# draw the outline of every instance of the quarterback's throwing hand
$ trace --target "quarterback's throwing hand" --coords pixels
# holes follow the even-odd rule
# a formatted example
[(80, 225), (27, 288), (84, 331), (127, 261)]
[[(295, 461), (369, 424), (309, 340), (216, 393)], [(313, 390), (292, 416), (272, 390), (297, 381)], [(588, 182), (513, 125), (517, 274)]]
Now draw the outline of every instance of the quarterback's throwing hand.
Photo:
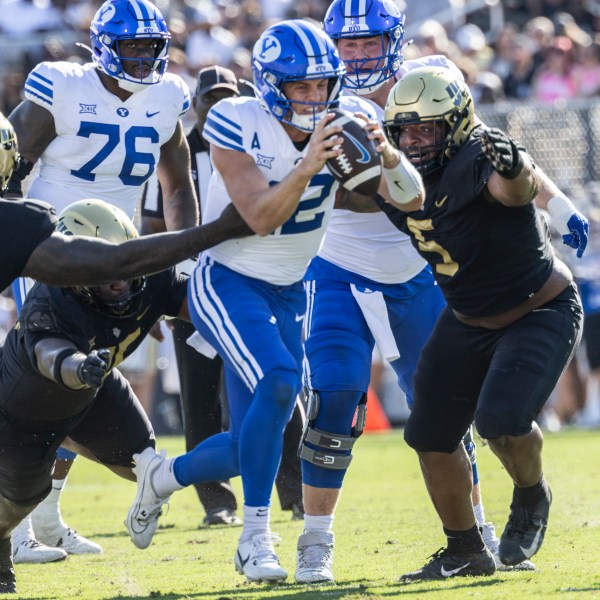
[(109, 366), (110, 352), (106, 349), (92, 351), (79, 365), (77, 374), (82, 383), (91, 388), (99, 388), (102, 384)]
[(496, 127), (483, 130), (480, 138), (483, 152), (488, 158), (492, 164), (493, 168), (503, 177), (509, 179), (513, 179), (518, 176), (523, 167), (523, 160), (515, 143), (508, 135)]

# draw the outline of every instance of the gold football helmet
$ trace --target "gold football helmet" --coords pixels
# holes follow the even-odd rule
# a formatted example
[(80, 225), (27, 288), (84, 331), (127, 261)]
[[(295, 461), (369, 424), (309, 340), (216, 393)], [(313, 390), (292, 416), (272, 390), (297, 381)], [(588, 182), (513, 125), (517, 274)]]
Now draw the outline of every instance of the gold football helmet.
[(113, 243), (120, 243), (138, 237), (137, 229), (126, 214), (119, 208), (99, 199), (84, 199), (75, 202), (66, 207), (60, 214), (56, 230), (66, 235), (74, 235), (100, 238)]
[(433, 144), (423, 147), (409, 146), (402, 149), (423, 175), (429, 173), (440, 167), (453, 157), (461, 146), (468, 140), (475, 126), (474, 104), (470, 91), (464, 81), (446, 67), (429, 67), (416, 68), (404, 75), (394, 86), (390, 92), (385, 109), (384, 126), (391, 142), (399, 148), (399, 138), (402, 127), (424, 123), (440, 124)]
[(6, 187), (14, 169), (16, 168), (19, 157), (15, 132), (11, 124), (4, 115), (0, 112), (0, 196)]
[[(138, 237), (138, 232), (131, 220), (121, 209), (98, 199), (84, 199), (75, 202), (66, 207), (60, 214), (56, 229), (63, 234), (100, 238), (113, 243), (120, 243)], [(99, 311), (113, 317), (124, 318), (131, 316), (137, 312), (142, 293), (145, 287), (145, 277), (133, 279), (130, 291), (125, 296), (109, 300), (101, 297), (98, 287), (79, 287), (71, 288), (83, 301)]]

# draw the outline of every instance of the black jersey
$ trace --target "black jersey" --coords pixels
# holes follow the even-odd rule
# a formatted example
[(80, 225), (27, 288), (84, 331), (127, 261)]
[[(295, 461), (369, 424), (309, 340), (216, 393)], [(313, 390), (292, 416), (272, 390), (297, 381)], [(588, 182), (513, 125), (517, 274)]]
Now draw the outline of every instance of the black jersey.
[(397, 228), (408, 234), (419, 254), (428, 261), (450, 307), (467, 316), (482, 317), (497, 315), (518, 305), (534, 294), (544, 285), (552, 270), (553, 252), (548, 231), (544, 220), (532, 203), (522, 207), (508, 207), (485, 199), (483, 191), (492, 172), (492, 165), (482, 151), (478, 136), (473, 136), (444, 167), (424, 178), (426, 200), (422, 210), (406, 213), (396, 209), (381, 199), (377, 202)]
[(29, 200), (9, 201), (0, 199), (0, 238), (2, 246), (0, 277), (0, 291), (4, 290), (12, 281), (21, 275), (25, 266), (36, 247), (53, 233), (57, 219), (54, 208), (49, 204), (35, 200)]
[(147, 278), (137, 313), (131, 317), (119, 318), (100, 311), (88, 304), (70, 288), (60, 288), (37, 283), (28, 294), (17, 323), (6, 338), (0, 363), (0, 408), (7, 413), (16, 417), (55, 421), (67, 418), (79, 413), (91, 404), (96, 394), (96, 389), (70, 390), (43, 376), (38, 370), (34, 348), (41, 338), (62, 338), (70, 341), (85, 355), (96, 349), (109, 348), (111, 355), (111, 369), (119, 364), (137, 348), (152, 326), (162, 315), (177, 316), (187, 291), (187, 279), (176, 275), (172, 268)]

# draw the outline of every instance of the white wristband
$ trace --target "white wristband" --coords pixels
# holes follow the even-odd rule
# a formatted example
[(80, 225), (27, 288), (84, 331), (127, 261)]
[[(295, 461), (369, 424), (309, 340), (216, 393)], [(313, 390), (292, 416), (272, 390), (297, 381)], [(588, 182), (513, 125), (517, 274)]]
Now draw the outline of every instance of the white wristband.
[(400, 153), (400, 161), (397, 166), (391, 169), (384, 168), (383, 173), (387, 186), (392, 206), (397, 203), (397, 207), (402, 209), (402, 205), (408, 204), (420, 195), (424, 195), (423, 183), (420, 175), (416, 169), (410, 162), (403, 153)]
[(573, 214), (578, 212), (572, 202), (564, 195), (560, 194), (550, 199), (547, 204), (547, 209), (551, 216), (553, 226), (563, 235), (570, 233), (567, 224), (570, 218)]

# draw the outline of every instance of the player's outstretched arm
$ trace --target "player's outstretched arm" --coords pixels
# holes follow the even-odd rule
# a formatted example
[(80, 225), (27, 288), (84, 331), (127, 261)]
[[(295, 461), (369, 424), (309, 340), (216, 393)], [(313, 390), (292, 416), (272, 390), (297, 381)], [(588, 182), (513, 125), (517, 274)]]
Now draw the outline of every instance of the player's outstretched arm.
[(482, 150), (491, 163), (494, 170), (487, 183), (487, 190), (491, 198), (504, 205), (516, 207), (525, 205), (533, 201), (539, 189), (539, 179), (531, 159), (526, 152), (520, 151), (515, 142), (504, 131), (494, 128), (487, 128), (482, 131), (480, 139)]
[(119, 279), (128, 279), (162, 270), (223, 241), (252, 234), (252, 230), (246, 224), (234, 206), (229, 205), (217, 220), (204, 225), (180, 231), (144, 236), (117, 245), (95, 238), (82, 238), (54, 233), (36, 248), (26, 264), (23, 274), (39, 281), (53, 285), (88, 285), (106, 283)]
[(402, 152), (392, 146), (382, 130), (380, 124), (376, 121), (367, 119), (365, 115), (358, 113), (356, 115), (367, 121), (365, 127), (370, 139), (374, 140), (377, 145), (376, 150), (380, 154), (383, 168), (381, 181), (378, 193), (390, 204), (401, 211), (409, 212), (421, 209), (425, 198), (425, 193), (422, 179), (419, 173)]
[(589, 221), (575, 206), (542, 169), (538, 165), (537, 170), (540, 183), (539, 192), (535, 199), (535, 205), (549, 212), (554, 226), (561, 235), (564, 244), (576, 250), (576, 257), (581, 258), (585, 251), (587, 245), (589, 233)]

